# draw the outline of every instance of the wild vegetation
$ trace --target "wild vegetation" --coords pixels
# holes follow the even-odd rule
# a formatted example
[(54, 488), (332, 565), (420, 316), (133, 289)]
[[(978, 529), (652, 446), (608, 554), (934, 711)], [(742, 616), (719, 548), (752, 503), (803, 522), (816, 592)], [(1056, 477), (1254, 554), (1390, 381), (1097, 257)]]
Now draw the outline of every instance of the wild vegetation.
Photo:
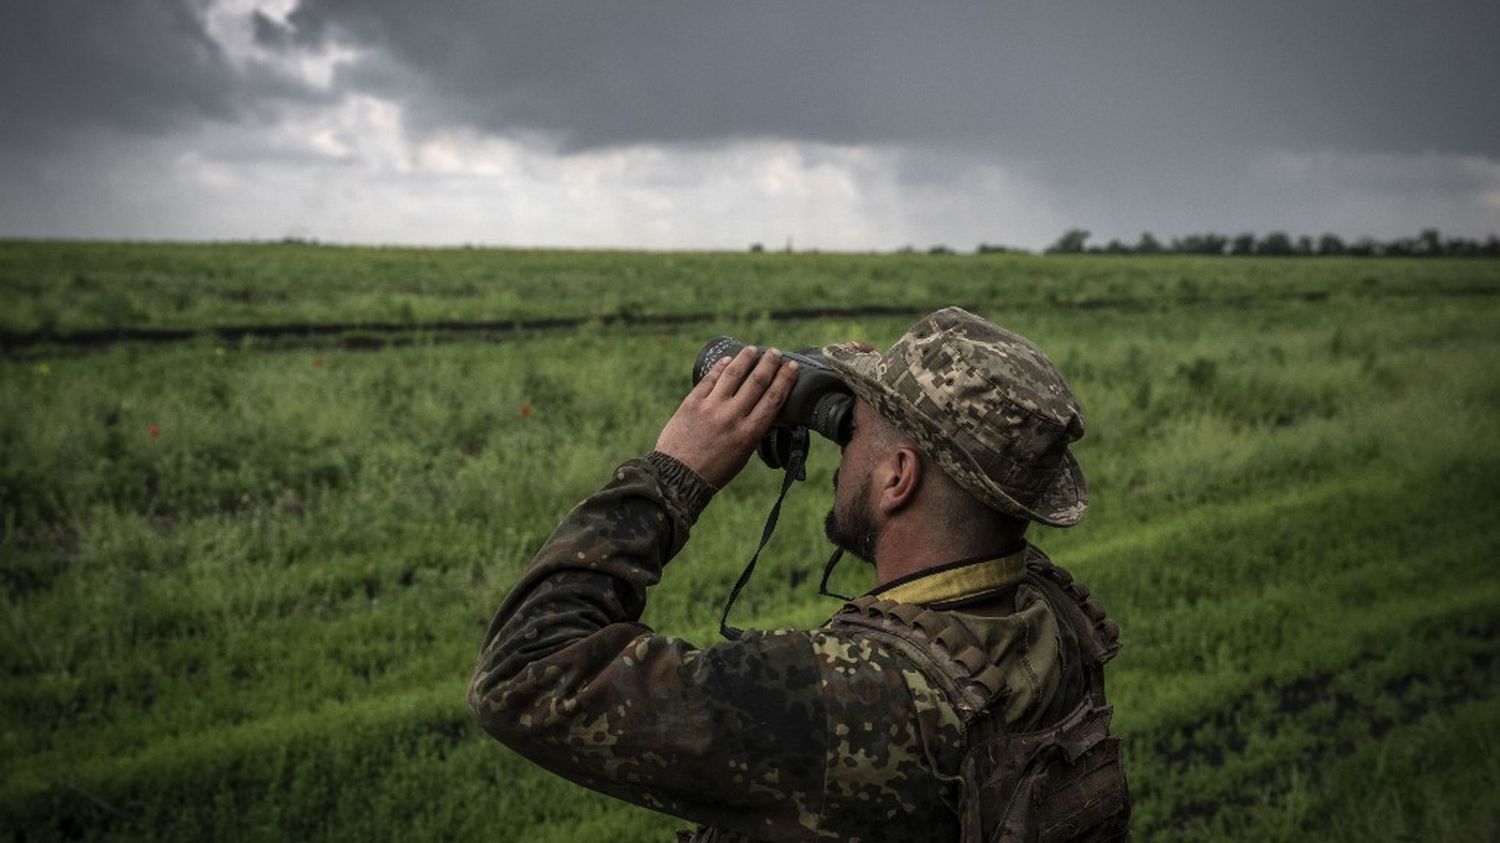
[(334, 247), (299, 244), (157, 245), (0, 241), (0, 349), (75, 338), (82, 332), (173, 330), (209, 333), (235, 327), (362, 326), (368, 334), (385, 328), (442, 330), (457, 323), (490, 323), (501, 327), (536, 318), (609, 319), (663, 322), (682, 317), (742, 318), (789, 310), (874, 307), (919, 312), (940, 301), (1011, 312), (1018, 308), (1146, 310), (1325, 296), (1395, 297), (1487, 294), (1496, 276), (1493, 260), (1368, 261), (1340, 256), (1313, 260), (1223, 260), (1210, 257), (1097, 256), (1090, 260), (1011, 254), (953, 255), (650, 253)]
[[(1261, 237), (1249, 231), (1232, 237), (1212, 232), (1197, 233), (1173, 238), (1165, 245), (1150, 232), (1143, 232), (1136, 243), (1128, 244), (1114, 238), (1102, 245), (1086, 245), (1091, 235), (1087, 230), (1074, 228), (1068, 230), (1046, 249), (1047, 254), (1157, 255), (1170, 253), (1209, 256), (1341, 256), (1397, 258), (1481, 257), (1488, 258), (1500, 257), (1500, 238), (1493, 234), (1482, 240), (1463, 237), (1444, 237), (1437, 228), (1424, 229), (1415, 237), (1401, 237), (1385, 241), (1364, 237), (1349, 241), (1326, 231), (1315, 239), (1307, 234), (1293, 237), (1284, 231), (1272, 231)], [(981, 244), (978, 251), (983, 252), (997, 248)]]
[[(622, 461), (646, 451), (684, 391), (697, 347), (718, 332), (793, 347), (856, 338), (887, 345), (923, 310), (959, 302), (1037, 340), (1061, 366), (1085, 404), (1089, 428), (1077, 451), (1090, 479), (1094, 511), (1077, 529), (1037, 531), (1033, 539), (1087, 582), (1123, 626), (1126, 647), (1109, 676), (1144, 839), (1470, 840), (1500, 835), (1500, 538), (1491, 523), (1500, 501), (1500, 383), (1496, 376), (1500, 262), (1319, 259), (650, 254), (0, 243), (0, 320), (9, 353), (0, 366), (0, 576), (6, 621), (0, 627), (0, 827), (14, 840), (388, 839), (665, 840), (681, 822), (585, 792), (518, 759), (469, 724), (462, 696), (489, 615), (558, 519)], [(755, 463), (714, 502), (652, 596), (645, 621), (705, 646), (715, 641), (720, 602), (755, 543), (780, 477)], [(815, 625), (832, 611), (807, 578), (827, 555), (820, 528), (837, 451), (822, 442), (735, 617), (741, 625)], [(441, 323), (543, 317), (582, 319), (554, 330), (445, 336)], [(193, 334), (179, 342), (72, 343), (78, 331), (169, 325)], [(319, 323), (351, 326), (345, 334), (222, 337), (217, 327)], [(836, 315), (771, 319), (768, 312), (845, 307)], [(869, 573), (847, 565), (842, 587), (861, 591)], [(912, 312), (860, 315), (872, 303)]]

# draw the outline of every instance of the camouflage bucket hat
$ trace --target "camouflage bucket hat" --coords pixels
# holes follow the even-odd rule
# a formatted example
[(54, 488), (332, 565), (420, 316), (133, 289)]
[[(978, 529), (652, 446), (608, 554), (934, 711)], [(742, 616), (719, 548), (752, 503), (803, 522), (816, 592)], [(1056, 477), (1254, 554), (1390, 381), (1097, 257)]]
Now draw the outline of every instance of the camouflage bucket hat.
[(1067, 446), (1085, 433), (1081, 408), (1059, 371), (1034, 343), (962, 309), (949, 306), (921, 320), (884, 353), (848, 344), (827, 346), (823, 352), (853, 390), (896, 427), (913, 438), (958, 484), (993, 509), (1053, 526), (1072, 526), (1087, 512), (1087, 490), (1082, 470)]

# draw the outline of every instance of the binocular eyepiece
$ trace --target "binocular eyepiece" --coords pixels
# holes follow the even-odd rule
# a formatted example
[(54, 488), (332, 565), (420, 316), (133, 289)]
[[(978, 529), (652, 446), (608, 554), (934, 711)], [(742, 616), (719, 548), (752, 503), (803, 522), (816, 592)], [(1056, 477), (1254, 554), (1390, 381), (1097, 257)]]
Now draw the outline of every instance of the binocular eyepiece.
[[(799, 365), (797, 381), (757, 451), (763, 461), (774, 470), (790, 465), (792, 452), (800, 438), (804, 443), (809, 429), (842, 446), (850, 439), (853, 413), (853, 395), (836, 370), (831, 367), (819, 348), (807, 348), (796, 352), (782, 352), (783, 360), (795, 360)], [(736, 356), (746, 345), (728, 336), (720, 336), (708, 341), (699, 354), (692, 370), (692, 382), (696, 385), (718, 359)]]

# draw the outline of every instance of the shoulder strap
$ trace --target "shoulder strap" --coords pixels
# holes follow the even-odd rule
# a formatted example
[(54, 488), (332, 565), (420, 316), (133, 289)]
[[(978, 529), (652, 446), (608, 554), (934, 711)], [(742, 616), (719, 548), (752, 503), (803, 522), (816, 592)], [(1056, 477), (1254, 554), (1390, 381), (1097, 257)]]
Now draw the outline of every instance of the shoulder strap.
[(1030, 547), (1027, 556), (1028, 582), (1042, 590), (1063, 622), (1077, 636), (1081, 657), (1085, 665), (1091, 668), (1100, 668), (1117, 654), (1121, 646), (1119, 626), (1105, 611), (1098, 601), (1091, 597), (1088, 587), (1076, 581), (1067, 570), (1055, 564), (1039, 549)]
[(977, 638), (959, 621), (918, 605), (898, 603), (867, 595), (848, 602), (831, 621), (836, 624), (859, 628), (888, 644), (923, 668), (923, 672), (938, 683), (965, 723), (982, 714), (1003, 691), (1003, 673), (990, 659)]
[[(898, 603), (867, 595), (849, 601), (831, 620), (836, 624), (858, 627), (872, 633), (920, 665), (939, 683), (966, 723), (994, 704), (1004, 691), (1003, 673), (973, 634), (962, 623), (947, 615), (918, 605)], [(1042, 551), (1033, 547), (1027, 552), (1028, 583), (1040, 589), (1059, 616), (1060, 624), (1073, 633), (1078, 643), (1080, 664), (1093, 677), (1120, 649), (1118, 625), (1090, 595), (1087, 586), (1075, 581), (1065, 569), (1052, 563)], [(1090, 687), (1102, 684), (1091, 679)], [(1102, 694), (1102, 687), (1090, 688)]]

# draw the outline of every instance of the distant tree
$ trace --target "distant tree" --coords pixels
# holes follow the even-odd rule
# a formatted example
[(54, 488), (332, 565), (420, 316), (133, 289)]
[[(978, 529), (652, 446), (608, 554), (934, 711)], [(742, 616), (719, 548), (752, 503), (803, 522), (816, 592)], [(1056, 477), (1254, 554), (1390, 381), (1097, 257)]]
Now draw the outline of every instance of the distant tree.
[(1075, 228), (1067, 231), (1045, 250), (1047, 254), (1075, 254), (1082, 253), (1085, 249), (1085, 245), (1090, 235), (1089, 231)]
[(1439, 230), (1435, 228), (1428, 228), (1421, 231), (1415, 244), (1414, 253), (1420, 256), (1431, 257), (1444, 255), (1444, 248)]
[(1216, 255), (1222, 255), (1229, 240), (1225, 236), (1210, 232), (1201, 234), (1193, 234), (1180, 239), (1173, 239), (1171, 251), (1187, 254)]
[(1449, 239), (1444, 246), (1444, 254), (1450, 256), (1473, 257), (1481, 254), (1481, 244), (1476, 241), (1460, 237)]
[(954, 253), (952, 249), (943, 244), (937, 244), (930, 247), (927, 252), (930, 255), (950, 255)]
[[(1348, 242), (1334, 233), (1326, 232), (1316, 237), (1301, 235), (1294, 237), (1283, 231), (1273, 231), (1260, 238), (1249, 232), (1230, 237), (1212, 232), (1196, 233), (1169, 240), (1171, 245), (1164, 245), (1149, 231), (1143, 233), (1134, 245), (1113, 238), (1103, 245), (1089, 245), (1090, 231), (1075, 228), (1068, 230), (1044, 252), (1048, 254), (1102, 254), (1115, 255), (1172, 253), (1202, 255), (1321, 256), (1348, 255), (1362, 257), (1425, 257), (1442, 256), (1465, 257), (1500, 257), (1500, 236), (1492, 234), (1484, 241), (1459, 237), (1444, 239), (1437, 228), (1423, 229), (1416, 238), (1399, 238), (1383, 242), (1367, 236)], [(981, 243), (977, 252), (1025, 251)], [(938, 245), (928, 251), (933, 254), (948, 253), (945, 246)]]
[(1388, 241), (1382, 246), (1381, 254), (1386, 257), (1409, 257), (1415, 254), (1415, 241), (1410, 238), (1399, 238), (1395, 240)]
[(764, 253), (764, 247), (762, 243), (757, 242), (753, 243), (749, 246), (749, 251), (752, 253)]
[(1020, 250), (1001, 244), (993, 244), (981, 242), (976, 249), (976, 254), (999, 254), (1015, 252)]
[(1275, 231), (1268, 234), (1256, 247), (1256, 254), (1270, 256), (1286, 256), (1294, 253), (1293, 243), (1285, 232)]

